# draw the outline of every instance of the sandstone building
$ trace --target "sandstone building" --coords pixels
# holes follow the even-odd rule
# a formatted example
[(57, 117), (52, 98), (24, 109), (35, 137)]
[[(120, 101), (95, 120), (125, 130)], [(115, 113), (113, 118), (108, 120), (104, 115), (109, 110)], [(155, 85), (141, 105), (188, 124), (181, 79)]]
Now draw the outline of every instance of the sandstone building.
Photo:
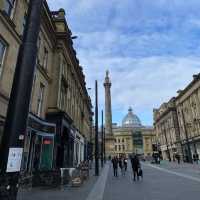
[(190, 84), (186, 86), (183, 90), (179, 90), (177, 97), (171, 99), (168, 103), (164, 103), (159, 109), (154, 109), (154, 126), (156, 131), (158, 143), (161, 145), (162, 154), (165, 159), (169, 159), (169, 154), (172, 159), (174, 155), (179, 154), (184, 161), (188, 161), (193, 158), (194, 154), (200, 154), (200, 74), (198, 74), (193, 76), (193, 79)]
[(179, 128), (178, 119), (175, 101), (177, 99), (173, 98), (168, 102), (162, 104), (159, 109), (154, 109), (154, 125), (155, 131), (158, 137), (158, 141), (157, 142), (160, 146), (162, 153), (163, 158), (166, 159), (170, 160), (174, 159), (176, 154), (182, 155), (181, 146), (180, 135)]
[[(92, 109), (91, 101), (86, 89), (85, 77), (82, 69), (76, 56), (76, 52), (73, 47), (72, 34), (67, 24), (65, 17), (65, 12), (63, 9), (51, 12), (45, 0), (43, 5), (41, 26), (37, 45), (38, 47), (38, 53), (34, 78), (27, 131), (25, 135), (25, 142), (22, 166), (23, 171), (31, 172), (35, 170), (48, 170), (58, 168), (75, 166), (82, 160), (86, 158), (91, 150), (90, 140), (92, 132)], [(2, 0), (0, 2), (0, 139), (2, 134), (14, 73), (19, 47), (22, 41), (22, 37), (27, 17), (28, 1)]]

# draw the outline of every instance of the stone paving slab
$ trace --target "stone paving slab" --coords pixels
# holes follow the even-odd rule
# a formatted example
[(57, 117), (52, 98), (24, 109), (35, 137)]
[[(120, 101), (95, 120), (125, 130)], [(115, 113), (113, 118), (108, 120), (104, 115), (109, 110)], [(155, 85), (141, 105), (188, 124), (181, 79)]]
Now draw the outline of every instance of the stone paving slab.
[[(162, 161), (160, 165), (156, 165), (165, 169), (172, 170), (179, 173), (184, 173), (184, 174), (199, 178), (200, 178), (200, 164), (195, 164), (197, 163), (192, 164), (188, 163), (183, 163), (179, 164), (176, 162), (174, 162)], [(156, 166), (155, 163), (154, 165)]]
[(142, 165), (143, 170), (144, 174), (144, 179), (135, 183), (132, 179), (132, 172), (129, 164), (128, 172), (125, 177), (121, 176), (117, 178), (113, 177), (112, 169), (110, 170), (104, 194), (104, 200), (179, 200), (177, 199), (184, 200), (194, 200), (199, 199), (200, 195), (199, 182), (192, 180), (179, 176), (162, 171), (143, 164)]

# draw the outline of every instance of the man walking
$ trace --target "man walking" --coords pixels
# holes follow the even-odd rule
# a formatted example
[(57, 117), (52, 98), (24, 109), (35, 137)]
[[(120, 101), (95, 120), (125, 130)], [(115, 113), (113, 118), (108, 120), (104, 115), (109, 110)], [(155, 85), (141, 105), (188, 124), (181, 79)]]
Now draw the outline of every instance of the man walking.
[(135, 156), (131, 158), (131, 163), (133, 171), (134, 181), (136, 180), (136, 176), (137, 176), (137, 180), (139, 180), (139, 175), (138, 170), (140, 166), (140, 163), (138, 158), (136, 154)]
[(117, 177), (118, 175), (118, 158), (116, 157), (115, 156), (112, 160), (113, 168), (114, 176)]

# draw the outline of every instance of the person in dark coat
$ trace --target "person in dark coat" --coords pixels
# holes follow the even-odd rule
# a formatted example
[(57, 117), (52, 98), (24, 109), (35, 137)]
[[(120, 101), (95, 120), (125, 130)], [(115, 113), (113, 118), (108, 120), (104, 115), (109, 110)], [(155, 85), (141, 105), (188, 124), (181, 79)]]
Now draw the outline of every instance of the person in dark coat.
[(127, 168), (128, 162), (127, 158), (124, 158), (123, 163), (124, 161), (125, 171), (127, 171)]
[(137, 176), (137, 180), (139, 180), (139, 175), (138, 171), (140, 166), (140, 163), (138, 158), (136, 154), (132, 159), (131, 157), (131, 163), (133, 171), (134, 181), (136, 180), (136, 176)]
[(113, 168), (114, 176), (117, 177), (118, 175), (118, 158), (116, 157), (115, 156), (112, 160)]

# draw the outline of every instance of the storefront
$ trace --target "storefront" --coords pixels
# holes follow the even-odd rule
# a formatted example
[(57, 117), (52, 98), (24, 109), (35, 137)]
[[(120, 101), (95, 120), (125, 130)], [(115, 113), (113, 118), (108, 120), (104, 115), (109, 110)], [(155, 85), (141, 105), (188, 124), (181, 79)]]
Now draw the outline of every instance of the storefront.
[(73, 167), (74, 163), (74, 144), (75, 136), (74, 131), (72, 127), (72, 120), (66, 113), (62, 112), (59, 112), (55, 113), (48, 113), (47, 116), (48, 121), (49, 121), (56, 124), (56, 132), (54, 154), (56, 159), (55, 160), (55, 167), (58, 168), (66, 168)]
[(56, 125), (52, 123), (47, 122), (31, 114), (29, 114), (28, 125), (27, 132), (25, 136), (23, 159), (22, 161), (21, 170), (24, 172), (29, 172), (40, 171), (51, 170), (53, 167), (53, 157), (55, 138)]

